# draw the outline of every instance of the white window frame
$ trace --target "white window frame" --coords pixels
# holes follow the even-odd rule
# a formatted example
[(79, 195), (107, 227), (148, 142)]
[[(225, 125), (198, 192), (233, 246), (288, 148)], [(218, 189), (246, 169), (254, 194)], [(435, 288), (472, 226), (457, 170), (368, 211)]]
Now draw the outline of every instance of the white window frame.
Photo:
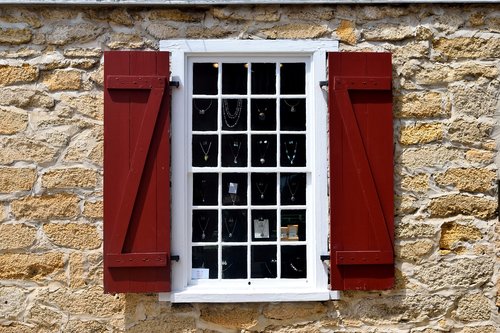
[[(328, 252), (329, 219), (327, 190), (328, 148), (327, 96), (318, 83), (326, 79), (326, 53), (338, 50), (338, 42), (329, 40), (263, 40), (259, 41), (243, 40), (165, 40), (160, 42), (160, 51), (171, 51), (171, 69), (172, 80), (179, 81), (180, 85), (172, 91), (171, 133), (172, 175), (171, 179), (172, 199), (171, 206), (172, 230), (171, 254), (181, 256), (178, 262), (172, 261), (171, 279), (172, 283), (172, 293), (160, 293), (160, 301), (183, 302), (251, 302), (274, 301), (305, 301), (339, 299), (339, 293), (328, 289), (328, 269), (320, 259), (320, 255)], [(308, 120), (314, 131), (308, 130), (308, 157), (313, 159), (308, 162), (307, 173), (311, 173), (313, 193), (309, 201), (314, 206), (307, 209), (311, 212), (308, 222), (313, 231), (308, 234), (307, 244), (307, 260), (308, 278), (297, 281), (287, 281), (280, 287), (266, 279), (251, 280), (253, 284), (235, 287), (230, 280), (202, 283), (190, 285), (191, 227), (187, 221), (191, 221), (189, 214), (190, 187), (189, 176), (190, 148), (190, 125), (188, 111), (190, 107), (190, 95), (187, 90), (189, 74), (188, 64), (190, 58), (205, 56), (267, 56), (306, 57), (310, 59), (311, 70), (306, 90), (308, 109), (314, 111), (307, 114)]]

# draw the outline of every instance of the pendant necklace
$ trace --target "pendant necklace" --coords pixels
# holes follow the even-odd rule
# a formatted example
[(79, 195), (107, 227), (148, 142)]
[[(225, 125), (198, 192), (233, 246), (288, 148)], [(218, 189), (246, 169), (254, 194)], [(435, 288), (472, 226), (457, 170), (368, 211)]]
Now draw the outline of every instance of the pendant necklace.
[(290, 195), (290, 199), (293, 203), (294, 202), (296, 198), (295, 199), (295, 195), (297, 192), (298, 188), (298, 184), (295, 183), (295, 187), (292, 191), (292, 187), (290, 183), (290, 177), (288, 177), (287, 180), (287, 186), (289, 190)]
[(291, 260), (290, 260), (289, 264), (292, 269), (296, 272), (303, 272), (303, 269), (300, 269), (298, 268), (293, 264)]
[(202, 202), (205, 203), (205, 196), (207, 184), (207, 181), (204, 179), (202, 179), (201, 182), (201, 186), (200, 193), (202, 197)]
[(265, 120), (266, 116), (267, 107), (264, 107), (263, 112), (257, 104), (258, 117), (260, 121), (261, 119), (261, 121)]
[(201, 107), (203, 108), (198, 107), (195, 100), (193, 100), (193, 104), (194, 108), (198, 111), (199, 115), (203, 115), (209, 110), (212, 105), (213, 100), (209, 100), (209, 103), (207, 107)]
[[(234, 128), (237, 124), (240, 118), (242, 111), (242, 103), (243, 103), (242, 99), (238, 99), (236, 105), (236, 107), (234, 113), (229, 112), (229, 103), (227, 99), (223, 101), (223, 109), (222, 107), (223, 118), (225, 123), (228, 128)], [(231, 121), (232, 123), (229, 122)]]
[[(268, 185), (266, 182), (265, 187), (264, 184), (262, 182), (258, 182), (257, 184), (256, 182), (256, 187), (260, 194), (260, 198), (263, 199), (264, 199), (264, 195), (268, 187)], [(264, 188), (262, 191), (262, 186), (264, 186)]]
[[(233, 144), (230, 144), (230, 148), (231, 154), (232, 154), (234, 159), (233, 160), (234, 164), (236, 164), (238, 163), (238, 159), (237, 161), (239, 155), (242, 143), (243, 142), (238, 141), (234, 141)], [(235, 148), (236, 146), (236, 153), (234, 152)]]
[[(266, 140), (261, 140), (257, 143), (259, 143), (260, 163), (263, 164), (265, 163), (265, 157), (267, 150), (269, 146), (269, 142)], [(265, 144), (265, 148), (263, 150), (262, 148)]]
[(289, 107), (290, 107), (290, 112), (294, 113), (296, 111), (296, 107), (300, 102), (300, 100), (298, 100), (295, 104), (291, 103), (291, 104), (286, 101), (288, 100), (284, 100), (285, 104)]
[(232, 219), (234, 218), (229, 218), (229, 222), (230, 224), (233, 223), (233, 226), (231, 231), (229, 230), (228, 223), (227, 219), (224, 219), (224, 223), (227, 231), (228, 233), (228, 237), (231, 239), (234, 233), (237, 222), (237, 220)]
[[(294, 141), (292, 140), (287, 143), (286, 141), (284, 142), (285, 148), (285, 152), (288, 159), (291, 165), (293, 165), (296, 157), (297, 149), (298, 145), (298, 141)], [(292, 146), (293, 144), (294, 146), (294, 148), (292, 156), (291, 157), (288, 149), (288, 145)]]
[(204, 218), (200, 218), (198, 221), (199, 226), (202, 231), (201, 239), (202, 237), (203, 241), (206, 237), (206, 236), (205, 232), (208, 226), (210, 219), (211, 218), (208, 218), (206, 219), (206, 223), (204, 227), (202, 227), (201, 223), (201, 219), (205, 219)]
[[(212, 143), (211, 141), (207, 143), (207, 141), (202, 141), (204, 142), (199, 142), (200, 147), (204, 155), (204, 160), (207, 161), (209, 157), (209, 153), (211, 148)], [(207, 145), (208, 143), (208, 147), (206, 150), (205, 148)]]
[(228, 266), (228, 262), (225, 260), (222, 261), (222, 266), (227, 266), (226, 268), (222, 268), (222, 272), (224, 272), (228, 270), (232, 265), (232, 264), (231, 262)]

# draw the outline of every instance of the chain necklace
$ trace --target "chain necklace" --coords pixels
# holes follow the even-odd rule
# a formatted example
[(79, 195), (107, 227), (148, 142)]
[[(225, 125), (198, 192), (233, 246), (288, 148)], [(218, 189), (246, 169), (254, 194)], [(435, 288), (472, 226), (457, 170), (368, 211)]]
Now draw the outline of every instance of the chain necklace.
[[(228, 145), (230, 146), (231, 155), (232, 154), (234, 159), (233, 160), (234, 164), (236, 164), (238, 163), (238, 159), (237, 161), (239, 155), (242, 143), (243, 142), (238, 141), (234, 141), (233, 144)], [(234, 151), (233, 147), (237, 147), (236, 150), (236, 154)]]
[(267, 107), (264, 107), (263, 111), (262, 112), (258, 104), (256, 102), (256, 104), (258, 115), (259, 120), (263, 121), (264, 119), (265, 121), (266, 115)]
[[(262, 182), (258, 182), (257, 184), (256, 182), (256, 187), (260, 194), (260, 198), (263, 199), (264, 199), (264, 195), (268, 187), (268, 185), (266, 182), (265, 187), (264, 184)], [(262, 191), (261, 185), (262, 186), (264, 186), (264, 188)]]
[(295, 266), (292, 262), (291, 259), (289, 263), (289, 264), (292, 269), (296, 272), (303, 272), (303, 269), (300, 269)]
[(209, 157), (209, 153), (211, 148), (212, 142), (211, 140), (208, 144), (208, 147), (205, 151), (205, 146), (207, 146), (207, 141), (203, 141), (203, 144), (200, 140), (199, 144), (202, 151), (204, 155), (204, 160), (207, 161)]
[(229, 104), (227, 99), (223, 101), (223, 109), (222, 107), (223, 118), (225, 123), (228, 128), (234, 128), (237, 124), (239, 120), (242, 113), (242, 103), (243, 103), (242, 99), (238, 99), (236, 105), (236, 107), (234, 113), (229, 112)]
[(208, 226), (210, 219), (211, 218), (208, 218), (206, 219), (206, 223), (204, 227), (202, 227), (201, 223), (201, 219), (202, 219), (203, 218), (198, 219), (198, 223), (201, 230), (202, 230), (202, 234), (201, 237), (203, 240), (207, 237), (206, 236), (205, 232)]
[[(291, 165), (293, 165), (296, 157), (297, 149), (298, 145), (298, 141), (294, 141), (292, 140), (287, 143), (286, 141), (284, 142), (286, 155)], [(292, 156), (291, 157), (288, 149), (288, 145), (294, 145), (294, 148)]]
[(203, 115), (209, 110), (212, 105), (213, 100), (209, 100), (209, 103), (207, 107), (202, 108), (198, 107), (195, 100), (193, 100), (193, 104), (194, 108), (198, 111), (199, 115)]
[[(257, 143), (259, 143), (259, 147), (260, 163), (263, 164), (265, 163), (265, 156), (267, 152), (269, 146), (269, 142), (266, 140), (261, 140)], [(262, 150), (262, 147), (264, 144), (265, 146), (264, 150)]]
[(200, 188), (201, 186), (200, 193), (202, 198), (202, 202), (205, 203), (205, 192), (206, 194), (207, 181), (204, 179), (201, 180), (201, 184)]
[(297, 192), (299, 186), (295, 182), (295, 187), (292, 191), (292, 187), (290, 183), (290, 177), (288, 177), (287, 180), (287, 185), (290, 195), (290, 199), (293, 203), (296, 200), (295, 195)]
[(296, 107), (300, 102), (300, 100), (298, 101), (294, 104), (289, 104), (285, 98), (284, 100), (285, 104), (290, 107), (290, 112), (294, 113), (296, 111)]
[(224, 219), (224, 223), (227, 231), (228, 233), (228, 237), (231, 238), (232, 238), (233, 235), (235, 230), (236, 225), (238, 221), (237, 218), (235, 221), (233, 218), (229, 218), (229, 223), (233, 223), (233, 226), (231, 232), (229, 229), (228, 224), (228, 220), (226, 219)]

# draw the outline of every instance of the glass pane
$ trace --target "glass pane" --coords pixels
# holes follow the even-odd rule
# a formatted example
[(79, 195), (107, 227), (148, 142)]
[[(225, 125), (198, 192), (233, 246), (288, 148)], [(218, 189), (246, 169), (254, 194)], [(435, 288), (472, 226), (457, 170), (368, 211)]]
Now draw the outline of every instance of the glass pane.
[(281, 246), (281, 278), (305, 278), (307, 275), (306, 248), (306, 246)]
[(223, 99), (222, 102), (222, 130), (246, 130), (247, 126), (246, 119), (247, 121), (247, 104), (246, 100), (242, 99)]
[(276, 173), (252, 173), (251, 178), (251, 199), (252, 205), (276, 205)]
[(251, 160), (252, 166), (257, 167), (269, 167), (276, 166), (276, 135), (252, 135), (251, 139), (252, 143)]
[(306, 130), (306, 118), (305, 99), (282, 99), (280, 105), (280, 126), (281, 130)]
[(252, 130), (276, 130), (276, 100), (272, 99), (251, 99), (251, 126)]
[(217, 95), (217, 92), (218, 64), (210, 63), (193, 63), (193, 94)]
[(244, 63), (235, 63), (237, 64), (229, 63), (223, 63), (222, 66), (222, 94), (247, 94), (247, 72), (248, 64)]
[(280, 235), (281, 241), (306, 241), (306, 210), (281, 210), (281, 230)]
[(193, 117), (192, 121), (193, 131), (213, 131), (217, 130), (217, 113), (218, 103), (216, 99), (193, 99), (192, 107), (193, 113)]
[(252, 210), (252, 241), (272, 241), (276, 240), (276, 211), (272, 210)]
[(304, 205), (306, 200), (306, 175), (303, 173), (282, 173), (280, 179), (281, 203), (283, 205)]
[(217, 166), (218, 144), (217, 135), (193, 135), (192, 142), (192, 162), (193, 166), (202, 167), (213, 167)]
[(247, 205), (247, 173), (228, 173), (222, 175), (222, 205)]
[(214, 173), (197, 173), (193, 175), (193, 205), (217, 205), (218, 191), (218, 174)]
[(247, 167), (247, 135), (222, 135), (222, 167)]
[(281, 135), (281, 155), (280, 162), (281, 166), (290, 166), (294, 167), (299, 166), (306, 166), (306, 138), (304, 134), (296, 134), (292, 135)]
[(218, 215), (216, 210), (193, 210), (192, 229), (192, 242), (216, 242), (218, 237)]
[(277, 246), (273, 245), (262, 245), (258, 246), (251, 246), (251, 278), (277, 278), (277, 261), (276, 257), (277, 253)]
[(280, 79), (281, 87), (281, 94), (305, 94), (305, 63), (282, 63), (280, 71), (281, 75), (281, 81)]
[(230, 210), (222, 210), (222, 240), (225, 242), (242, 242), (247, 241), (247, 210), (236, 210), (232, 209)]
[(247, 246), (222, 246), (222, 279), (242, 279), (247, 278)]
[(251, 81), (252, 83), (251, 88), (252, 94), (274, 94), (276, 91), (276, 65), (273, 63), (252, 63), (252, 76)]
[(192, 251), (192, 278), (195, 279), (205, 278), (206, 274), (211, 279), (217, 279), (218, 275), (218, 263), (217, 246), (193, 246)]

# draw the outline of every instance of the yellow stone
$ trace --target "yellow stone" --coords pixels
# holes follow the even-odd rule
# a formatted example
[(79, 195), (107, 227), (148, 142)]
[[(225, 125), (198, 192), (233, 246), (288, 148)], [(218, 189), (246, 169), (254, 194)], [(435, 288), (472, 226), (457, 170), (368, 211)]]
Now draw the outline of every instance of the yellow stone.
[(492, 38), (488, 39), (473, 37), (460, 37), (451, 39), (445, 38), (440, 38), (433, 41), (433, 48), (448, 57), (455, 59), (471, 58), (475, 59), (486, 58), (500, 58), (500, 38)]
[(147, 12), (146, 16), (152, 21), (161, 20), (165, 20), (183, 22), (198, 22), (202, 20), (204, 15), (203, 12), (193, 11), (186, 10), (189, 8), (184, 8), (183, 10), (175, 9), (154, 9)]
[(84, 206), (84, 208), (83, 215), (87, 217), (92, 218), (99, 219), (103, 217), (103, 202), (101, 201), (97, 201), (95, 202), (86, 202)]
[(430, 176), (427, 174), (417, 174), (419, 175), (411, 176), (405, 176), (402, 181), (401, 184), (402, 189), (410, 191), (425, 192), (429, 189), (429, 182)]
[(10, 164), (16, 161), (33, 161), (38, 163), (42, 163), (50, 161), (54, 158), (56, 151), (54, 148), (50, 147), (44, 143), (22, 137), (17, 137), (15, 138), (8, 138), (4, 139), (0, 138), (0, 164)]
[(403, 166), (410, 168), (418, 168), (434, 166), (441, 166), (446, 163), (463, 159), (463, 152), (457, 149), (441, 146), (429, 146), (431, 147), (417, 148), (412, 148), (404, 149), (401, 155), (400, 159)]
[(492, 170), (471, 168), (452, 168), (443, 173), (436, 176), (435, 178), (437, 183), (441, 185), (454, 185), (457, 189), (470, 192), (487, 192), (493, 188), (493, 182), (496, 178), (496, 172)]
[(115, 33), (111, 35), (110, 40), (107, 44), (108, 47), (112, 49), (127, 48), (134, 49), (141, 48), (146, 44), (142, 37), (136, 34)]
[(86, 274), (84, 266), (85, 265), (82, 253), (75, 252), (70, 255), (69, 261), (70, 283), (70, 287), (75, 289), (85, 287), (86, 285)]
[(460, 320), (467, 322), (472, 322), (489, 320), (492, 313), (491, 309), (490, 302), (486, 296), (481, 293), (472, 293), (465, 296), (459, 300), (456, 312), (456, 317)]
[(296, 39), (317, 38), (325, 36), (329, 33), (329, 29), (324, 25), (301, 23), (292, 23), (290, 24), (282, 25), (262, 30), (262, 33), (269, 38), (274, 39)]
[(371, 28), (365, 29), (362, 34), (362, 38), (369, 41), (398, 41), (413, 37), (414, 33), (413, 29), (410, 25), (400, 24), (382, 24)]
[(356, 43), (357, 39), (355, 31), (355, 23), (351, 21), (346, 20), (342, 20), (336, 30), (336, 34), (340, 41), (346, 43), (350, 45), (354, 45)]
[(33, 186), (36, 179), (36, 170), (29, 168), (0, 168), (0, 193), (8, 193), (20, 191), (26, 191), (31, 190)]
[(82, 83), (82, 73), (77, 70), (55, 70), (49, 74), (44, 77), (43, 82), (51, 91), (64, 90), (80, 90)]
[(426, 143), (442, 140), (443, 136), (443, 125), (440, 123), (422, 123), (424, 124), (419, 124), (408, 126), (401, 128), (400, 137), (400, 143), (404, 145), (410, 145)]
[(202, 27), (195, 26), (191, 26), (187, 28), (186, 32), (186, 36), (190, 38), (220, 38), (225, 37), (233, 33), (233, 31), (225, 27), (216, 26), (209, 29)]
[(461, 214), (466, 215), (472, 215), (482, 219), (489, 219), (494, 217), (497, 206), (496, 200), (491, 200), (486, 198), (461, 194), (452, 194), (432, 199), (428, 208), (431, 215), (431, 217), (447, 217)]
[(28, 118), (27, 113), (23, 111), (12, 107), (0, 107), (0, 135), (9, 135), (17, 133), (22, 131), (26, 129), (28, 122)]
[(481, 239), (482, 235), (481, 231), (476, 227), (472, 225), (461, 224), (454, 222), (445, 222), (441, 227), (441, 237), (439, 243), (440, 250), (445, 251), (450, 251), (455, 252), (460, 246), (462, 242), (471, 243)]
[(311, 317), (320, 317), (326, 313), (328, 309), (323, 303), (315, 302), (310, 302), (308, 303), (272, 303), (265, 306), (263, 310), (263, 315), (267, 318), (274, 320), (288, 320), (292, 319), (296, 320), (302, 318), (306, 318), (311, 319)]
[(64, 255), (61, 253), (51, 252), (49, 253), (39, 254), (35, 253), (23, 254), (15, 253), (5, 254), (0, 254), (0, 279), (11, 280), (27, 280), (38, 281), (42, 280), (48, 276), (58, 272), (64, 268)]
[(0, 44), (7, 44), (16, 45), (28, 43), (31, 39), (32, 38), (32, 34), (30, 30), (28, 29), (21, 29), (7, 28), (3, 28), (5, 29), (0, 29)]
[(249, 329), (255, 326), (257, 323), (259, 315), (259, 308), (258, 304), (221, 304), (203, 305), (200, 309), (200, 319), (210, 323), (216, 324), (227, 328), (238, 329)]
[(76, 195), (60, 193), (61, 194), (48, 195), (36, 197), (26, 197), (12, 201), (11, 206), (12, 212), (16, 218), (36, 219), (41, 220), (47, 220), (55, 218), (72, 218), (78, 215), (79, 211), (78, 206), (79, 199)]
[(420, 262), (426, 259), (426, 255), (430, 253), (433, 248), (434, 242), (429, 240), (419, 240), (419, 241), (404, 243), (399, 245), (395, 248), (396, 256), (401, 259), (410, 261), (415, 262)]
[(65, 169), (59, 169), (51, 170), (47, 172), (42, 175), (42, 187), (47, 188), (69, 188), (73, 187), (84, 188), (92, 188), (96, 187), (98, 174), (97, 171), (89, 169), (81, 168), (69, 168)]
[(76, 95), (62, 94), (60, 97), (62, 102), (69, 106), (77, 112), (84, 115), (96, 120), (103, 120), (104, 113), (103, 108), (104, 102), (102, 93), (85, 93)]
[(102, 244), (101, 238), (95, 226), (87, 224), (67, 223), (69, 224), (58, 224), (50, 223), (43, 226), (43, 230), (51, 242), (55, 245), (62, 247), (77, 249), (96, 249)]
[(26, 83), (36, 81), (39, 75), (38, 68), (27, 64), (24, 64), (20, 66), (0, 65), (0, 86), (5, 86), (10, 85), (16, 83)]
[(439, 92), (434, 92), (417, 93), (411, 93), (403, 95), (395, 96), (394, 108), (396, 117), (405, 118), (425, 118), (446, 117), (450, 115), (451, 111), (451, 106), (448, 100), (444, 94)]
[(493, 162), (494, 154), (493, 152), (485, 150), (473, 149), (472, 149), (466, 152), (466, 159), (471, 162), (476, 163), (488, 164)]
[(0, 224), (0, 250), (10, 250), (21, 249), (29, 247), (35, 242), (37, 230), (35, 228), (28, 226), (24, 224)]
[(64, 56), (67, 57), (75, 58), (86, 57), (91, 57), (98, 58), (102, 56), (102, 50), (98, 48), (68, 48), (63, 51)]

